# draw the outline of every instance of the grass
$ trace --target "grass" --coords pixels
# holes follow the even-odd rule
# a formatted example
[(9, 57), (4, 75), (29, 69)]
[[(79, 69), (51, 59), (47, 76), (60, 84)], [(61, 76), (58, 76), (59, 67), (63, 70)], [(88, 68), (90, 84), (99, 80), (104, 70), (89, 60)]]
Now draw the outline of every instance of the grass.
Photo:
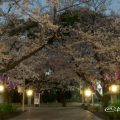
[(15, 106), (11, 104), (6, 103), (2, 103), (1, 105), (0, 103), (0, 119), (2, 120), (6, 119), (4, 120), (11, 118), (20, 114), (21, 112), (22, 111), (18, 111), (16, 106)]

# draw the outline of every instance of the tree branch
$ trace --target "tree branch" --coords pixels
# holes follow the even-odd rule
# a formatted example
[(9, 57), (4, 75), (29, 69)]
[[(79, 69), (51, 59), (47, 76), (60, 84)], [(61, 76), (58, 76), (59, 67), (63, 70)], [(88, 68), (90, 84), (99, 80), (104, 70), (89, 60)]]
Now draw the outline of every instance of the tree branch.
[(34, 54), (41, 50), (43, 49), (41, 48), (44, 48), (49, 42), (53, 36), (51, 37), (49, 37), (46, 41), (45, 39), (46, 42), (42, 45), (41, 45), (36, 49), (30, 53), (24, 56), (18, 60), (16, 61), (11, 61), (5, 65), (5, 68), (1, 69), (0, 68), (0, 73), (4, 73), (12, 69), (13, 69), (22, 62), (27, 59), (34, 55), (36, 55)]

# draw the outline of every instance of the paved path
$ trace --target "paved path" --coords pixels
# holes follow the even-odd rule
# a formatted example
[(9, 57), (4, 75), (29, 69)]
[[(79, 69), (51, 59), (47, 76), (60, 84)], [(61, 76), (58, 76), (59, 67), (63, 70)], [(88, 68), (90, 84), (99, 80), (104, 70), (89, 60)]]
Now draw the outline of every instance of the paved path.
[(15, 118), (10, 119), (13, 120), (103, 120), (99, 118), (92, 114), (91, 112), (83, 110), (79, 108), (73, 107), (68, 107), (64, 108), (60, 107), (58, 108), (52, 107), (52, 108), (47, 107), (43, 108), (31, 108), (31, 110), (26, 112)]

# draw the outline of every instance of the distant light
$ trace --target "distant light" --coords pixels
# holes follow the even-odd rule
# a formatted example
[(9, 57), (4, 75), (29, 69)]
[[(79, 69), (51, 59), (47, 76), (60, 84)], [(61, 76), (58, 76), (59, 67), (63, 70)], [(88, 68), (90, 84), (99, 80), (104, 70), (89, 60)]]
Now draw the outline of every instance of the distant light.
[(0, 92), (3, 92), (4, 90), (4, 86), (2, 85), (0, 85)]
[(26, 94), (27, 92), (27, 96), (32, 96), (33, 94), (33, 90), (27, 90)]
[(92, 95), (92, 91), (90, 89), (86, 89), (88, 90), (85, 90), (85, 95), (86, 97), (90, 97)]

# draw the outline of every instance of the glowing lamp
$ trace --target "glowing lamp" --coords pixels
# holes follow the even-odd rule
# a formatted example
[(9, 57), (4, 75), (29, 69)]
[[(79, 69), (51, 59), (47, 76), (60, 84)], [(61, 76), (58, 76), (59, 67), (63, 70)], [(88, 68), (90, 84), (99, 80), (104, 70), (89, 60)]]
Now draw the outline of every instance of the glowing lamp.
[(0, 92), (3, 92), (4, 90), (4, 86), (2, 85), (0, 85)]
[(87, 89), (87, 91), (86, 89), (84, 93), (86, 97), (90, 97), (92, 95), (92, 91), (89, 89)]
[(27, 92), (26, 92), (28, 97), (32, 96), (33, 94), (33, 90), (27, 90)]

